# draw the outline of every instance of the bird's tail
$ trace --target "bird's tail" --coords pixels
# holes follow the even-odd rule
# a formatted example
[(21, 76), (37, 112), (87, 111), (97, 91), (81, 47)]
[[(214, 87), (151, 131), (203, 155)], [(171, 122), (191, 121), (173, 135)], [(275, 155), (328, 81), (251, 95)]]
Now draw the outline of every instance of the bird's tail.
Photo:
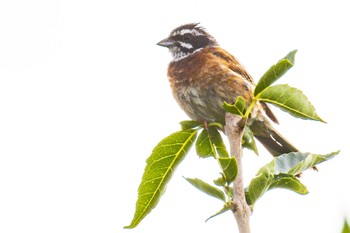
[(282, 154), (293, 152), (297, 152), (299, 150), (295, 147), (276, 130), (273, 127), (269, 122), (268, 118), (262, 117), (265, 119), (261, 120), (256, 119), (251, 122), (250, 127), (255, 137), (259, 142), (263, 144), (266, 149), (275, 157), (276, 157)]

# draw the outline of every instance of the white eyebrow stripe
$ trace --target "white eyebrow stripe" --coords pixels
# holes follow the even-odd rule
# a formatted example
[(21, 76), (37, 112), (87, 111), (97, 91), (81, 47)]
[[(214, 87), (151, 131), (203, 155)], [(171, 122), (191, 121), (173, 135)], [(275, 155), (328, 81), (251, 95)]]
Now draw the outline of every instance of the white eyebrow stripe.
[(185, 35), (183, 34), (189, 33), (195, 35), (200, 35), (202, 34), (197, 31), (198, 30), (192, 29), (193, 30), (188, 29), (184, 29), (180, 31), (180, 35)]
[(198, 36), (199, 35), (204, 35), (204, 34), (200, 32), (195, 28), (193, 29), (183, 29), (180, 31), (178, 31), (173, 34), (174, 36), (177, 35), (183, 35), (187, 33), (191, 33), (190, 34)]

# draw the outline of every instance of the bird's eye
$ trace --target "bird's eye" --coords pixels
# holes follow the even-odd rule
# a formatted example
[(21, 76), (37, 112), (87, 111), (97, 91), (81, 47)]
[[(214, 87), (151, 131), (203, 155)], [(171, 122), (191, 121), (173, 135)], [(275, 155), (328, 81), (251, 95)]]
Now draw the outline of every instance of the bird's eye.
[(184, 34), (183, 38), (185, 41), (189, 41), (191, 38), (191, 34), (187, 33), (188, 34)]

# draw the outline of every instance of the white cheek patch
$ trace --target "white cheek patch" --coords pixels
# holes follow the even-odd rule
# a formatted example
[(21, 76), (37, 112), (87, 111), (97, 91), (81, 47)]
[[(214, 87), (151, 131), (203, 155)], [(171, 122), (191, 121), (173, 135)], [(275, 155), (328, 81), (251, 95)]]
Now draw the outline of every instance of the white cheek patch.
[(181, 46), (188, 49), (192, 49), (193, 47), (191, 44), (183, 42), (179, 42)]

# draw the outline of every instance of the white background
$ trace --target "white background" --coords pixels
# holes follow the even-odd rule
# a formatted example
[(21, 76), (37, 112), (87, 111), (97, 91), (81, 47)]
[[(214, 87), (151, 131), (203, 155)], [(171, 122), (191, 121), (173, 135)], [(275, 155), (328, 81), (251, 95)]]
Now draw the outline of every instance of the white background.
[[(0, 2), (0, 233), (22, 232), (49, 233), (104, 232), (237, 232), (232, 213), (226, 213), (205, 223), (205, 219), (222, 207), (220, 202), (199, 192), (187, 183), (182, 177), (199, 177), (209, 182), (218, 176), (216, 162), (198, 158), (194, 151), (189, 154), (177, 170), (157, 208), (134, 230), (122, 229), (132, 220), (137, 194), (137, 190), (147, 158), (158, 141), (179, 128), (178, 122), (188, 119), (173, 100), (165, 73), (171, 56), (166, 49), (156, 46), (157, 42), (167, 36), (172, 29), (184, 23), (199, 22), (211, 32), (223, 47), (239, 59), (256, 80), (274, 63), (292, 50), (298, 49), (295, 66), (279, 83), (286, 82), (303, 90), (327, 124), (296, 119), (274, 108), (281, 124), (276, 127), (300, 149), (317, 153), (327, 153), (341, 149), (341, 155), (319, 166), (319, 172), (306, 171), (302, 179), (311, 192), (305, 197), (282, 189), (271, 191), (258, 201), (251, 219), (252, 232), (317, 232), (321, 233), (340, 232), (345, 216), (349, 217), (350, 206), (349, 175), (349, 115), (348, 107), (350, 38), (349, 33), (349, 7), (346, 1), (226, 1), (222, 0), (210, 1), (179, 0), (167, 1), (118, 1), (114, 0), (88, 1), (71, 0), (51, 1), (4, 1)], [(271, 156), (260, 146), (260, 157), (246, 150), (244, 159), (245, 179), (247, 183), (261, 166), (270, 161)]]

